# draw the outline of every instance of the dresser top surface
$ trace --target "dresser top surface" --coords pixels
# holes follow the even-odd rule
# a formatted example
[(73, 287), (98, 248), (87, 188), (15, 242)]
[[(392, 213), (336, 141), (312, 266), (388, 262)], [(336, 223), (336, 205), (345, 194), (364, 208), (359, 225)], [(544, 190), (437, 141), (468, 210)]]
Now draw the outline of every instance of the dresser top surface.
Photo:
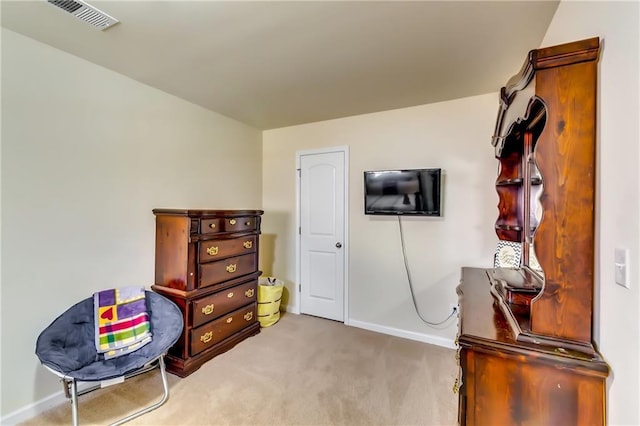
[(457, 290), (459, 296), (460, 310), (460, 329), (459, 342), (465, 345), (479, 345), (501, 351), (503, 350), (533, 355), (569, 364), (583, 364), (596, 361), (599, 365), (600, 370), (606, 371), (607, 368), (599, 354), (591, 355), (547, 345), (523, 342), (516, 340), (504, 315), (496, 304), (496, 300), (490, 291), (491, 284), (487, 274), (490, 269), (463, 267), (461, 283)]
[(462, 271), (462, 281), (457, 290), (460, 297), (461, 310), (462, 314), (460, 318), (460, 331), (461, 337), (466, 336), (509, 344), (516, 342), (501, 311), (494, 303), (494, 298), (490, 292), (490, 282), (485, 269), (464, 267)]
[(258, 216), (263, 214), (264, 210), (224, 210), (202, 209), (165, 209), (159, 208), (153, 210), (154, 215), (166, 215), (190, 217), (197, 217), (201, 218), (212, 217), (228, 217), (251, 216)]

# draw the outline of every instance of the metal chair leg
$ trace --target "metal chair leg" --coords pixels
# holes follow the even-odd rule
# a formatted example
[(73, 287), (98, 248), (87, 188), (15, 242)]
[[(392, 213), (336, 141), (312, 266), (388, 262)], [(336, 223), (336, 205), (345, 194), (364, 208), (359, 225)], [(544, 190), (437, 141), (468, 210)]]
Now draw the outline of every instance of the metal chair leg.
[(162, 405), (168, 400), (169, 394), (169, 388), (168, 383), (163, 356), (160, 356), (158, 360), (159, 362), (164, 393), (160, 401), (154, 404), (132, 414), (111, 424), (110, 426), (116, 426), (120, 425), (140, 416), (149, 412), (156, 409)]
[[(169, 394), (169, 388), (163, 354), (156, 359), (159, 362), (155, 366), (155, 360), (144, 367), (125, 376), (126, 379), (145, 373), (159, 366), (163, 389), (163, 396), (158, 402), (143, 409), (129, 415), (111, 424), (110, 426), (118, 426), (140, 416), (158, 408), (168, 400)], [(64, 376), (61, 377), (66, 397), (71, 400), (72, 410), (72, 422), (73, 426), (78, 426), (79, 422), (78, 407), (78, 396), (91, 392), (100, 388), (100, 384), (78, 391), (78, 383), (75, 379)]]
[(70, 388), (72, 408), (72, 420), (73, 426), (78, 426), (78, 402), (77, 387), (77, 383), (75, 379), (70, 380)]

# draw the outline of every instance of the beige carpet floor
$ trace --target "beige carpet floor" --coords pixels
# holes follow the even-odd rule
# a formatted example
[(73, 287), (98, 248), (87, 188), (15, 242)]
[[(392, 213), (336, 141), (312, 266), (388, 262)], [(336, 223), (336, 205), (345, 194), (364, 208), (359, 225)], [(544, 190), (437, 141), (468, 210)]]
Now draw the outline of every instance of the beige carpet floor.
[[(457, 373), (453, 350), (346, 326), (340, 323), (303, 315), (284, 314), (279, 322), (208, 362), (191, 375), (182, 379), (169, 373), (170, 399), (161, 407), (129, 423), (140, 425), (456, 425), (457, 397), (451, 391)], [(157, 370), (131, 379), (121, 384), (98, 390), (79, 398), (80, 424), (106, 424), (142, 406), (158, 400), (161, 394), (161, 380)], [(23, 424), (30, 425), (71, 424), (71, 406), (65, 403)]]

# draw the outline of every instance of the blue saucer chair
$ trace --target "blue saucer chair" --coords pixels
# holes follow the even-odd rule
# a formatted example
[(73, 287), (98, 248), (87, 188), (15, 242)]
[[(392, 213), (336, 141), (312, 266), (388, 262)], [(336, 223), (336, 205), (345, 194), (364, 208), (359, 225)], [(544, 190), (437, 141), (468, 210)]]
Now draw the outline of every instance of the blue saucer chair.
[[(182, 332), (183, 322), (181, 311), (172, 301), (154, 292), (146, 291), (145, 295), (152, 336), (152, 341), (134, 352), (114, 358), (105, 360), (103, 355), (97, 353), (95, 345), (95, 329), (93, 296), (85, 299), (74, 305), (56, 319), (39, 335), (36, 345), (36, 354), (43, 365), (52, 372), (61, 378), (66, 396), (71, 399), (73, 424), (78, 426), (78, 396), (99, 388), (106, 384), (116, 383), (159, 367), (161, 372), (161, 376), (164, 393), (161, 400), (117, 421), (112, 425), (119, 425), (160, 407), (168, 399), (169, 391), (163, 357), (178, 339)], [(94, 382), (88, 388), (78, 391), (78, 382)]]

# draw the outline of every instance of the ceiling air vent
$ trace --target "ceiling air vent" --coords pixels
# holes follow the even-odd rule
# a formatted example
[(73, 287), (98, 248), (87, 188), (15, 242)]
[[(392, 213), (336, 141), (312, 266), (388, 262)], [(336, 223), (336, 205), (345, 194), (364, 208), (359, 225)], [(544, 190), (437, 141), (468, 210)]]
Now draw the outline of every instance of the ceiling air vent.
[(48, 3), (57, 7), (98, 29), (104, 30), (118, 23), (118, 20), (80, 0), (47, 0)]

